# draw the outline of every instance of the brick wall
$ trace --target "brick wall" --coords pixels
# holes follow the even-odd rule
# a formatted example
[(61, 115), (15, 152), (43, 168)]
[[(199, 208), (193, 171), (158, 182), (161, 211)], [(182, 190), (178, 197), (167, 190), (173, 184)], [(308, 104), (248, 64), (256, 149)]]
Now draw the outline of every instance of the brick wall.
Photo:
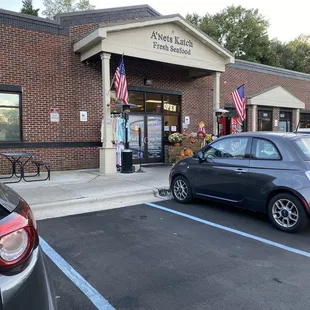
[[(0, 84), (18, 85), (22, 87), (22, 121), (24, 142), (68, 142), (91, 141), (95, 142), (100, 140), (101, 108), (101, 72), (80, 63), (78, 56), (74, 54), (72, 47), (74, 36), (64, 36), (49, 34), (1, 25), (0, 32), (2, 47), (0, 61)], [(78, 148), (64, 149), (30, 150), (39, 154), (46, 160), (51, 160), (54, 170), (85, 168), (85, 160), (89, 168), (98, 167), (98, 151), (95, 147), (91, 152)], [(60, 109), (60, 123), (51, 123), (49, 111), (52, 106)], [(88, 111), (88, 122), (80, 122), (79, 111)], [(90, 154), (89, 159), (78, 161), (81, 153)], [(82, 27), (85, 34), (91, 27), (87, 25)], [(83, 32), (79, 28), (79, 35)]]

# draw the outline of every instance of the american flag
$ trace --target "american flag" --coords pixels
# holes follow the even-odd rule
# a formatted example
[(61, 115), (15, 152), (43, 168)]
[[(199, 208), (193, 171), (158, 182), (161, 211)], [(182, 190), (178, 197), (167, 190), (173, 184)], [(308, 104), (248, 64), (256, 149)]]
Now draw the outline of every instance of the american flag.
[(242, 85), (239, 87), (231, 93), (234, 105), (235, 105), (236, 110), (239, 117), (240, 122), (243, 122), (246, 118), (246, 108), (244, 90), (244, 85)]
[(124, 60), (122, 55), (122, 57), (120, 63), (116, 70), (115, 75), (115, 83), (114, 83), (116, 91), (116, 97), (120, 99), (126, 104), (128, 104), (128, 93), (126, 76), (125, 71)]

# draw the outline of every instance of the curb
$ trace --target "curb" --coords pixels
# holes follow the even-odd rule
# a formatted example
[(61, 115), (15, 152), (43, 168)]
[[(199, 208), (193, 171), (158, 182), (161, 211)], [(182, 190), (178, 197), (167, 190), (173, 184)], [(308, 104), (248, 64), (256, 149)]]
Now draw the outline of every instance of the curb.
[(60, 217), (78, 214), (105, 210), (128, 206), (146, 203), (147, 202), (162, 200), (165, 200), (169, 197), (160, 197), (158, 189), (147, 189), (128, 193), (124, 193), (116, 195), (103, 196), (99, 197), (91, 197), (76, 199), (65, 200), (51, 203), (34, 204), (30, 205), (34, 215), (37, 220), (43, 220), (43, 219)]

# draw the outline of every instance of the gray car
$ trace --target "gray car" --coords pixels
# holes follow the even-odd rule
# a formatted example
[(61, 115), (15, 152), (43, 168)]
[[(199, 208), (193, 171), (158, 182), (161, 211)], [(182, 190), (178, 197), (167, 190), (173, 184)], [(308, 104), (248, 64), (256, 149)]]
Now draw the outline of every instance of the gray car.
[(176, 201), (182, 203), (189, 203), (194, 197), (208, 199), (255, 211), (267, 213), (271, 222), (277, 229), (291, 233), (297, 232), (308, 226), (310, 210), (310, 136), (302, 134), (292, 133), (258, 132), (250, 132), (225, 136), (220, 138), (203, 148), (195, 156), (178, 161), (170, 170), (170, 185), (173, 196)]
[(0, 282), (0, 290), (1, 296), (0, 309), (16, 310), (19, 309), (38, 309), (42, 310), (49, 309), (55, 309), (53, 292), (48, 276), (47, 266), (44, 255), (39, 245), (39, 240), (36, 223), (29, 205), (14, 191), (7, 186), (0, 183)]

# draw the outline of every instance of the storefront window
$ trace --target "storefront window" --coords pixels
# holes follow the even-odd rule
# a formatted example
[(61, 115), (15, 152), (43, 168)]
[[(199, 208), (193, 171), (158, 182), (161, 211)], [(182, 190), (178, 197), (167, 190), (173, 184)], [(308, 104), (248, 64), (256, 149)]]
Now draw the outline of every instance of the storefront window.
[(135, 107), (130, 109), (131, 112), (144, 112), (145, 109), (144, 104), (144, 94), (142, 93), (133, 92), (129, 92), (128, 96), (129, 100), (128, 100), (130, 104), (133, 104), (137, 106)]
[(280, 111), (280, 119), (279, 123), (280, 131), (285, 132), (291, 132), (292, 130), (292, 113), (290, 112)]
[(162, 113), (162, 108), (163, 104), (162, 99), (162, 95), (158, 94), (148, 93), (146, 95), (146, 102), (145, 100), (146, 106), (146, 112), (151, 113)]
[(164, 111), (164, 137), (166, 141), (168, 137), (171, 133), (172, 133), (181, 131), (180, 120), (180, 98), (179, 96), (171, 95), (164, 95), (164, 103), (163, 107)]
[(300, 122), (299, 127), (302, 128), (310, 128), (310, 113), (300, 113)]
[(21, 131), (20, 108), (20, 94), (12, 93), (6, 93), (0, 92), (0, 141), (4, 142), (15, 141), (21, 141)]
[(259, 110), (258, 113), (258, 131), (272, 131), (272, 111)]

